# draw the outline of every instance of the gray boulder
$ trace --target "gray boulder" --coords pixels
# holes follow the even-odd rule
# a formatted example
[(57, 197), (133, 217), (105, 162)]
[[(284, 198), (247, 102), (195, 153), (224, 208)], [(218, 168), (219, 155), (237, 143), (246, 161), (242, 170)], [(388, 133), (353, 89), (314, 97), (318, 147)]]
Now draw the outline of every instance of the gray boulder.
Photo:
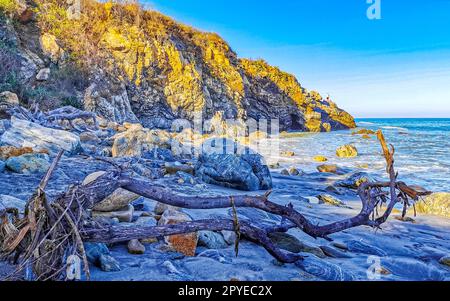
[(2, 136), (0, 140), (1, 142), (18, 148), (27, 147), (31, 147), (35, 150), (46, 150), (52, 154), (56, 154), (59, 150), (63, 149), (70, 154), (77, 154), (81, 149), (80, 138), (76, 135), (67, 131), (53, 129), (44, 127), (38, 124), (13, 117), (11, 119), (11, 126)]
[(110, 254), (110, 252), (106, 245), (102, 243), (84, 243), (85, 250), (88, 261), (101, 269), (106, 272), (120, 271), (121, 269), (119, 264)]
[(224, 249), (228, 247), (228, 245), (223, 236), (219, 233), (211, 231), (199, 231), (199, 235), (198, 246), (202, 246), (205, 247), (209, 249)]
[(234, 154), (210, 154), (200, 156), (198, 163), (195, 170), (195, 175), (207, 183), (240, 190), (249, 191), (266, 190), (272, 188), (272, 179), (268, 168), (263, 161), (262, 156), (258, 154), (244, 155), (239, 156)]

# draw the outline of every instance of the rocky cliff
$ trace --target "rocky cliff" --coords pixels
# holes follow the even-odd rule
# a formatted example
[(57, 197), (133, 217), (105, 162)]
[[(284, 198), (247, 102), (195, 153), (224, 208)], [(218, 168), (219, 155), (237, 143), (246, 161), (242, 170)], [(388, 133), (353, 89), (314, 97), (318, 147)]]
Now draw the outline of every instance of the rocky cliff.
[(142, 10), (138, 5), (105, 3), (83, 0), (81, 16), (74, 15), (68, 4), (74, 1), (50, 0), (42, 1), (4, 0), (2, 18), (0, 26), (1, 51), (0, 60), (10, 62), (0, 83), (2, 90), (16, 90), (22, 101), (39, 102), (43, 108), (52, 108), (65, 104), (82, 107), (115, 122), (139, 121), (146, 127), (169, 128), (173, 119), (180, 118), (192, 119), (197, 112), (206, 120), (218, 114), (228, 119), (266, 119), (279, 118), (281, 130), (318, 131), (328, 131), (356, 127), (353, 117), (330, 101), (324, 100), (317, 92), (305, 90), (294, 76), (269, 65), (263, 60), (240, 59), (227, 43), (216, 34), (202, 32), (177, 22), (157, 12)]

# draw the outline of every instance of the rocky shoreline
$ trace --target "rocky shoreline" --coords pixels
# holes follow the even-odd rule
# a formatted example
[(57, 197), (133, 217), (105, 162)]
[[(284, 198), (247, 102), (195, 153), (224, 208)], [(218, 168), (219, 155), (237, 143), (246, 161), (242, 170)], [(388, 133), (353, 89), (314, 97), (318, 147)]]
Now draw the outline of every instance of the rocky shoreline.
[[(292, 167), (288, 170), (270, 169), (258, 154), (204, 154), (199, 158), (188, 152), (202, 145), (210, 146), (226, 138), (209, 136), (202, 137), (202, 143), (193, 143), (188, 139), (197, 133), (174, 133), (144, 129), (139, 123), (119, 125), (99, 120), (99, 129), (79, 133), (68, 124), (66, 130), (49, 129), (28, 121), (2, 120), (6, 126), (1, 135), (0, 157), (5, 167), (0, 174), (1, 188), (0, 204), (4, 207), (15, 207), (22, 213), (26, 201), (35, 190), (54, 156), (56, 148), (66, 148), (66, 152), (49, 182), (46, 192), (49, 198), (54, 198), (76, 183), (89, 183), (116, 165), (125, 165), (138, 177), (149, 179), (181, 195), (197, 195), (202, 196), (225, 195), (256, 194), (261, 190), (273, 189), (269, 199), (283, 205), (291, 204), (313, 221), (321, 224), (341, 219), (346, 216), (354, 215), (362, 208), (354, 190), (371, 176), (367, 174), (334, 166), (322, 169), (328, 158), (321, 157), (311, 158), (317, 162), (318, 172), (305, 173)], [(216, 232), (203, 231), (157, 239), (132, 240), (127, 243), (110, 245), (85, 243), (93, 280), (366, 280), (374, 259), (380, 261), (378, 280), (449, 280), (448, 253), (450, 246), (448, 211), (448, 195), (438, 194), (428, 197), (428, 209), (420, 208), (419, 212), (444, 215), (442, 217), (425, 215), (403, 220), (399, 211), (384, 225), (381, 233), (368, 227), (360, 227), (333, 234), (333, 242), (312, 238), (298, 230), (270, 235), (271, 239), (278, 247), (305, 256), (303, 263), (283, 264), (274, 259), (261, 247), (244, 240), (240, 244), (238, 257), (234, 255), (235, 233), (227, 231)], [(232, 209), (190, 210), (171, 207), (119, 189), (94, 208), (92, 218), (107, 224), (156, 226), (208, 218), (233, 218)], [(261, 226), (276, 225), (282, 221), (277, 217), (257, 209), (237, 208), (239, 220), (259, 221)], [(347, 144), (336, 151), (336, 157), (350, 157), (358, 155), (356, 148)], [(49, 149), (48, 130), (56, 131), (59, 140), (53, 140)], [(79, 125), (87, 129), (96, 127), (92, 122), (78, 120)], [(9, 144), (9, 130), (16, 135), (15, 146)], [(2, 262), (1, 273), (6, 274), (12, 267)], [(283, 150), (286, 157), (297, 156), (288, 150)]]

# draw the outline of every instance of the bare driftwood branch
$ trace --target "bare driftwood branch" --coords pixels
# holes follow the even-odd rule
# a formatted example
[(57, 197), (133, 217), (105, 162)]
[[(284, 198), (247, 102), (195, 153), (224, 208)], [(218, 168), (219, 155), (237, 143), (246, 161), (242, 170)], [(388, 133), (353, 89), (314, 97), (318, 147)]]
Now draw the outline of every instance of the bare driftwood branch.
[[(251, 241), (262, 246), (279, 261), (289, 263), (301, 260), (301, 256), (280, 249), (272, 243), (267, 234), (274, 232), (285, 232), (292, 228), (300, 229), (312, 237), (330, 239), (329, 235), (354, 227), (367, 226), (378, 228), (388, 219), (396, 204), (403, 203), (404, 211), (422, 196), (430, 194), (428, 191), (397, 181), (397, 175), (394, 169), (394, 148), (387, 146), (383, 135), (380, 130), (378, 136), (387, 165), (389, 182), (363, 182), (357, 191), (362, 203), (362, 209), (356, 216), (324, 225), (315, 225), (290, 204), (284, 206), (269, 200), (270, 192), (259, 196), (228, 196), (208, 197), (179, 195), (166, 188), (146, 180), (133, 178), (120, 168), (106, 173), (89, 184), (73, 186), (66, 192), (62, 194), (52, 203), (48, 202), (44, 191), (46, 185), (62, 154), (57, 157), (35, 193), (27, 205), (25, 217), (20, 220), (17, 213), (12, 220), (7, 216), (12, 211), (8, 208), (0, 208), (0, 216), (3, 221), (0, 227), (0, 255), (5, 256), (15, 251), (19, 262), (17, 272), (27, 268), (33, 271), (35, 280), (64, 279), (66, 254), (76, 254), (83, 258), (85, 273), (89, 275), (86, 258), (82, 241), (113, 243), (152, 237), (156, 238), (178, 234), (190, 233), (202, 230), (218, 231), (223, 230), (234, 231)], [(282, 217), (282, 223), (272, 228), (262, 228), (254, 225), (257, 221), (247, 222), (238, 220), (236, 213), (234, 219), (219, 219), (192, 221), (174, 225), (125, 227), (118, 225), (101, 225), (91, 219), (89, 212), (97, 204), (113, 193), (118, 187), (168, 205), (189, 209), (239, 208), (245, 207), (259, 209)], [(378, 208), (386, 204), (384, 215), (378, 216)], [(53, 115), (65, 114), (64, 108)]]
[[(47, 112), (40, 111), (37, 104), (35, 104), (32, 112), (21, 106), (16, 106), (9, 109), (8, 112), (11, 116), (24, 120), (39, 124), (45, 127), (59, 129), (64, 129), (63, 125), (65, 121), (76, 131), (80, 132), (96, 130), (98, 129), (97, 117), (95, 113), (83, 111), (70, 106), (63, 107)], [(93, 125), (93, 129), (86, 127), (80, 127), (73, 122), (78, 119), (86, 121), (92, 120)]]

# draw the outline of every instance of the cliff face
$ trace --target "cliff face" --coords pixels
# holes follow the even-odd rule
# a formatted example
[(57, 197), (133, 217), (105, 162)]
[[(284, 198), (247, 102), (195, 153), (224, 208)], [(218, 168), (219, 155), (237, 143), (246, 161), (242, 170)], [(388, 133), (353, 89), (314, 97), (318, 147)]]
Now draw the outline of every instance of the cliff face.
[[(204, 119), (209, 119), (221, 111), (224, 118), (242, 119), (279, 118), (281, 130), (325, 131), (349, 128), (355, 126), (352, 116), (340, 109), (333, 102), (323, 100), (317, 92), (310, 92), (301, 86), (295, 77), (267, 64), (261, 60), (239, 59), (226, 42), (216, 34), (202, 32), (178, 23), (156, 11), (144, 11), (135, 5), (100, 4), (94, 1), (83, 1), (83, 12), (80, 18), (72, 19), (67, 13), (67, 1), (55, 0), (37, 0), (27, 5), (35, 5), (35, 15), (16, 28), (21, 56), (36, 70), (50, 65), (53, 73), (63, 78), (66, 73), (70, 80), (76, 82), (76, 91), (72, 91), (73, 99), (86, 109), (118, 122), (139, 120), (147, 127), (168, 128), (174, 118), (192, 119), (196, 113), (201, 112)], [(49, 81), (36, 84), (45, 86), (57, 80), (51, 75)], [(33, 81), (31, 76), (27, 82)]]

